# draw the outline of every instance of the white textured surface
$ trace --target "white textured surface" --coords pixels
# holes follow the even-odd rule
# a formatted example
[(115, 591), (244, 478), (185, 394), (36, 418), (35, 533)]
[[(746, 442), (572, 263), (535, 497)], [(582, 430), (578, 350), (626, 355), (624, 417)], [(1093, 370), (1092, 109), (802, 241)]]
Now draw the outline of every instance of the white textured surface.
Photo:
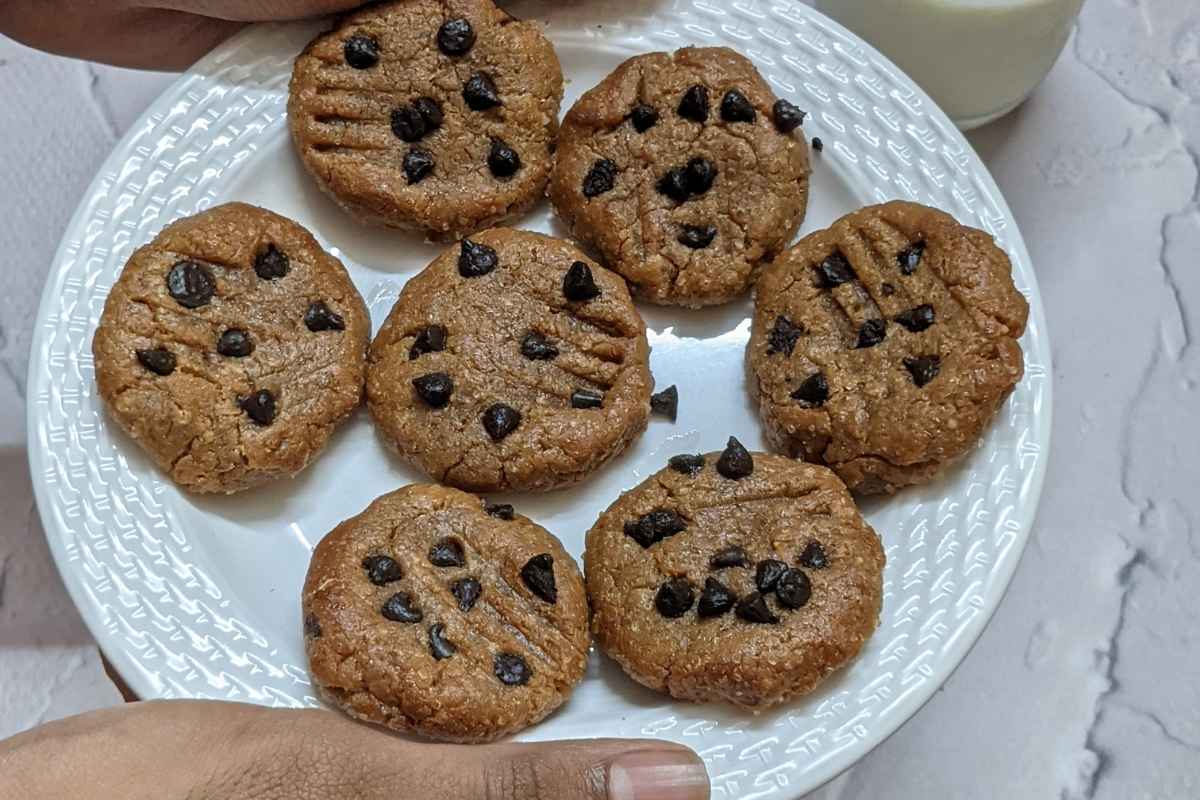
[[(1193, 266), (1200, 239), (1196, 162), (1200, 145), (1200, 21), (1191, 2), (1091, 0), (1084, 8), (1080, 32), (1042, 89), (1018, 113), (971, 136), (1015, 211), (1034, 256), (1056, 340), (1054, 455), (1035, 535), (1002, 608), (960, 670), (910, 723), (850, 772), (817, 794), (822, 798), (927, 797), (1193, 797), (1197, 790), (1197, 706), (1194, 670), (1200, 626), (1193, 609), (1200, 578), (1195, 522), (1200, 505), (1192, 489), (1200, 462), (1200, 435), (1189, 413), (1196, 408), (1197, 361), (1190, 337), (1199, 278)], [(87, 182), (119, 132), (166, 83), (166, 79), (63, 62), (0, 42), (0, 90), (13, 112), (0, 119), (6, 154), (0, 161), (0, 186), (21, 188), (5, 194), (0, 240), (7, 263), (0, 275), (0, 363), (15, 380), (0, 383), (5, 406), (0, 507), (6, 521), (0, 539), (0, 698), (0, 736), (70, 711), (116, 701), (49, 565), (24, 476), (20, 402), (32, 309), (55, 244)]]

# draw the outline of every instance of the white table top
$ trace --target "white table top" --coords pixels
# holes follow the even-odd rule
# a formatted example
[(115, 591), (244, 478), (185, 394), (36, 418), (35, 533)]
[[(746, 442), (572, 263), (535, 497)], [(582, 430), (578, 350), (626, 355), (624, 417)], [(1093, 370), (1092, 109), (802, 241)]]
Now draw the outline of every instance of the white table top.
[[(1190, 798), (1200, 793), (1200, 622), (1196, 596), (1200, 587), (1200, 427), (1194, 417), (1200, 406), (1200, 263), (1200, 21), (1193, 0), (1089, 0), (1067, 51), (1034, 97), (1014, 114), (969, 135), (1014, 209), (1037, 268), (1054, 347), (1056, 417), (1048, 479), (1033, 537), (1002, 607), (960, 669), (922, 711), (860, 764), (812, 796), (818, 798)], [(53, 718), (121, 701), (103, 674), (95, 646), (67, 598), (50, 560), (31, 495), (25, 449), (24, 381), (32, 322), (48, 263), (77, 200), (110, 147), (172, 76), (132, 72), (49, 57), (0, 39), (0, 142), (0, 520), (0, 693), (0, 738)]]

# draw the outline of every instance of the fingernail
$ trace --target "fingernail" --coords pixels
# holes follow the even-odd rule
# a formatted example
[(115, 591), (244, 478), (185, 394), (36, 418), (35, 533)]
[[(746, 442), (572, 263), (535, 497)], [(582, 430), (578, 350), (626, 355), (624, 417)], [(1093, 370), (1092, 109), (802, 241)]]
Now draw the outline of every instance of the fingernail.
[(627, 753), (618, 757), (609, 767), (608, 800), (706, 800), (709, 796), (709, 781), (703, 762), (689, 751), (670, 749), (652, 749)]

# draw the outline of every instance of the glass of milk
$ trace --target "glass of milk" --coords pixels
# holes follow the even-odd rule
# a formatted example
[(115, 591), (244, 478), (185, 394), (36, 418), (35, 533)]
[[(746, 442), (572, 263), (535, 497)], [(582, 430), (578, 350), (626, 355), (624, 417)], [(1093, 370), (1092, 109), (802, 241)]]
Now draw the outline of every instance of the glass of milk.
[(996, 119), (1019, 105), (1045, 76), (1063, 48), (1083, 0), (816, 0), (816, 7), (865, 39), (896, 63), (923, 88), (962, 129), (967, 130)]

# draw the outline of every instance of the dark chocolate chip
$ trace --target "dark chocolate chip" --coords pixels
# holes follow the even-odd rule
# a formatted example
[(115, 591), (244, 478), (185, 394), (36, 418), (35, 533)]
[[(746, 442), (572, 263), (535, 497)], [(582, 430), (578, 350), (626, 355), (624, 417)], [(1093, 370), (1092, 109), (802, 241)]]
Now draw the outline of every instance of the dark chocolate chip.
[(479, 581), (471, 576), (454, 582), (451, 586), (451, 591), (457, 602), (460, 610), (465, 613), (471, 610), (482, 594), (482, 587)]
[(489, 169), (496, 178), (507, 178), (516, 173), (523, 165), (517, 152), (504, 141), (493, 137), (487, 161)]
[(475, 33), (470, 22), (464, 18), (455, 18), (445, 22), (440, 26), (436, 37), (437, 45), (440, 51), (449, 56), (458, 56), (467, 53), (476, 41)]
[(584, 302), (589, 301), (600, 295), (601, 291), (595, 281), (590, 267), (584, 261), (574, 261), (564, 276), (562, 291), (564, 296), (568, 301), (577, 302)]
[(501, 105), (501, 101), (494, 83), (491, 77), (484, 73), (477, 72), (471, 75), (464, 85), (462, 95), (468, 107), (474, 111), (483, 111)]
[(817, 152), (822, 152), (824, 148), (823, 141), (818, 137), (813, 137), (811, 142), (813, 150)]
[(923, 387), (934, 379), (940, 371), (940, 356), (936, 354), (916, 357), (904, 357), (903, 364), (910, 374), (913, 382), (917, 387)]
[(136, 351), (136, 357), (138, 361), (145, 369), (159, 376), (167, 376), (173, 373), (176, 367), (176, 357), (166, 349), (159, 348), (141, 349)]
[(728, 440), (727, 445), (718, 460), (716, 466), (718, 473), (727, 478), (737, 480), (745, 477), (753, 473), (754, 465), (752, 456), (736, 438), (731, 436)]
[(775, 320), (773, 327), (768, 335), (767, 354), (783, 353), (790, 356), (794, 349), (796, 343), (804, 331), (803, 326), (794, 324), (789, 318), (780, 314)]
[(361, 70), (373, 67), (379, 62), (379, 46), (377, 41), (372, 37), (361, 35), (355, 35), (345, 41), (343, 51), (345, 60), (352, 68)]
[(494, 658), (494, 673), (501, 682), (509, 686), (526, 685), (532, 676), (532, 671), (521, 656), (509, 653), (499, 653)]
[(779, 622), (779, 618), (769, 609), (762, 594), (758, 592), (753, 592), (740, 600), (736, 606), (736, 615), (741, 619), (748, 622), (766, 624), (775, 624)]
[(554, 605), (557, 601), (557, 590), (555, 577), (553, 569), (553, 558), (548, 554), (540, 554), (531, 558), (522, 568), (520, 573), (523, 581), (529, 590), (546, 602)]
[(514, 507), (510, 504), (505, 504), (485, 502), (484, 507), (485, 513), (489, 515), (503, 520), (510, 521), (514, 519)]
[(488, 434), (493, 441), (498, 442), (513, 432), (519, 425), (522, 418), (519, 412), (506, 404), (496, 403), (486, 409), (482, 416), (482, 424)]
[(823, 405), (829, 397), (829, 387), (826, 377), (820, 372), (816, 372), (806, 378), (797, 389), (792, 392), (790, 396), (806, 407), (813, 408)]
[(901, 272), (905, 275), (911, 275), (918, 267), (922, 259), (926, 244), (924, 240), (919, 240), (897, 254), (897, 261)]
[(885, 282), (881, 284), (881, 291), (884, 296), (893, 296), (895, 293), (895, 288), (892, 283)]
[(454, 567), (463, 567), (466, 563), (465, 553), (462, 544), (456, 538), (446, 537), (438, 540), (432, 545), (428, 554), (428, 559), (434, 566), (443, 568)]
[(306, 637), (315, 639), (322, 637), (322, 630), (319, 620), (315, 614), (307, 614), (304, 619), (304, 632)]
[(668, 465), (673, 471), (690, 476), (694, 476), (703, 470), (705, 463), (704, 456), (699, 454), (680, 454), (671, 457), (668, 461)]
[(677, 420), (678, 402), (678, 391), (676, 385), (671, 385), (660, 392), (652, 394), (650, 400), (651, 412), (659, 414), (668, 418), (673, 422)]
[(216, 348), (217, 352), (222, 356), (239, 358), (249, 356), (254, 351), (254, 344), (248, 333), (241, 329), (232, 328), (224, 331), (219, 337)]
[(655, 606), (660, 615), (667, 618), (677, 618), (682, 616), (695, 604), (695, 592), (689, 581), (685, 578), (674, 578), (660, 585), (655, 597)]
[(410, 148), (403, 158), (402, 167), (406, 180), (410, 184), (417, 184), (433, 171), (435, 164), (432, 154), (421, 148)]
[(324, 302), (316, 301), (309, 305), (304, 315), (304, 323), (311, 332), (336, 331), (341, 331), (345, 329), (345, 322), (342, 316), (331, 310)]
[(403, 576), (401, 567), (394, 559), (385, 555), (374, 555), (366, 557), (361, 564), (367, 575), (371, 583), (380, 586), (401, 580)]
[(720, 569), (736, 567), (744, 567), (749, 565), (749, 557), (744, 548), (740, 546), (734, 545), (725, 548), (719, 551), (711, 557), (709, 564), (712, 569)]
[(596, 391), (585, 389), (577, 389), (571, 394), (570, 403), (573, 409), (587, 409), (602, 408), (604, 397), (602, 393)]
[(440, 128), (444, 120), (443, 112), (440, 105), (435, 99), (428, 97), (420, 97), (413, 101), (412, 106), (417, 111), (424, 123), (425, 133), (429, 134)]
[(659, 119), (659, 114), (656, 109), (648, 105), (642, 104), (638, 104), (632, 110), (630, 117), (633, 126), (637, 132), (642, 133), (655, 125)]
[(697, 84), (688, 88), (683, 95), (679, 104), (677, 112), (681, 117), (702, 123), (707, 120), (709, 112), (709, 100), (707, 87)]
[(855, 272), (846, 258), (839, 250), (835, 250), (826, 258), (815, 267), (817, 274), (818, 284), (821, 288), (830, 289), (855, 279)]
[(810, 540), (807, 544), (799, 557), (800, 564), (811, 569), (822, 569), (828, 566), (828, 558), (821, 544), (815, 540)]
[(418, 377), (412, 380), (413, 387), (422, 401), (431, 408), (441, 408), (447, 405), (451, 397), (454, 386), (452, 378), (446, 372), (433, 372)]
[(720, 112), (723, 120), (729, 122), (753, 122), (756, 117), (756, 111), (748, 98), (738, 89), (730, 89), (724, 95), (721, 103)]
[(684, 179), (688, 192), (692, 195), (700, 195), (706, 193), (712, 186), (718, 173), (716, 166), (705, 158), (696, 157), (689, 160), (684, 170)]
[(790, 133), (803, 124), (806, 113), (790, 102), (784, 99), (779, 99), (773, 106), (773, 119), (776, 129), (780, 132), (785, 134)]
[(420, 112), (415, 106), (407, 105), (392, 110), (390, 118), (390, 124), (393, 134), (404, 142), (416, 142), (426, 134), (426, 123)]
[(659, 509), (643, 515), (636, 520), (626, 521), (624, 525), (624, 533), (646, 549), (660, 541), (683, 531), (687, 528), (687, 523), (673, 510)]
[(276, 401), (274, 396), (270, 391), (263, 389), (255, 392), (247, 397), (240, 399), (239, 406), (253, 422), (261, 426), (271, 425), (276, 416)]
[(528, 331), (521, 342), (520, 351), (524, 357), (531, 360), (551, 360), (559, 355), (559, 350), (551, 341), (541, 334), (535, 331)]
[(935, 321), (935, 313), (931, 304), (922, 304), (901, 313), (895, 317), (895, 321), (911, 332), (921, 332), (933, 325)]
[(494, 270), (498, 264), (498, 257), (496, 251), (487, 245), (474, 242), (464, 237), (460, 244), (460, 253), (457, 263), (459, 272), (463, 277), (470, 278), (479, 277), (487, 274)]
[(617, 166), (615, 162), (609, 159), (600, 159), (594, 162), (585, 176), (582, 185), (582, 192), (586, 198), (592, 198), (609, 191), (614, 187), (617, 170)]
[(699, 616), (703, 618), (710, 618), (720, 616), (726, 613), (734, 607), (736, 600), (734, 593), (724, 584), (717, 579), (709, 577), (706, 581), (699, 602), (697, 610)]
[(765, 594), (773, 590), (779, 580), (788, 569), (787, 563), (774, 559), (766, 559), (757, 563), (755, 582), (759, 591)]
[(704, 249), (713, 241), (718, 232), (716, 226), (697, 226), (685, 225), (677, 238), (678, 242), (691, 249)]
[(398, 592), (387, 599), (381, 608), (381, 613), (384, 618), (394, 622), (409, 623), (417, 623), (423, 619), (423, 612), (415, 603), (410, 594), (406, 592)]
[(266, 280), (271, 280), (284, 277), (290, 271), (290, 260), (286, 254), (276, 248), (275, 244), (268, 244), (266, 248), (255, 256), (254, 269), (259, 278)]
[(805, 605), (811, 597), (811, 584), (807, 575), (799, 569), (787, 569), (783, 575), (779, 578), (775, 588), (776, 597), (781, 605), (790, 609), (797, 609)]
[(444, 351), (448, 330), (443, 326), (435, 324), (421, 329), (414, 338), (414, 342), (409, 351), (409, 359), (414, 360), (427, 353)]
[(689, 195), (684, 169), (676, 167), (669, 170), (656, 182), (656, 189), (659, 193), (669, 197), (673, 200), (681, 203), (687, 200)]
[(864, 321), (859, 330), (855, 348), (860, 349), (873, 347), (882, 342), (886, 334), (886, 324), (884, 320), (876, 318)]
[(445, 638), (444, 624), (438, 623), (429, 627), (428, 632), (430, 651), (435, 660), (443, 660), (449, 658), (457, 652), (457, 648)]
[(206, 305), (211, 301), (216, 289), (216, 280), (207, 266), (188, 260), (184, 260), (176, 263), (167, 274), (166, 284), (169, 294), (183, 307), (193, 309)]

